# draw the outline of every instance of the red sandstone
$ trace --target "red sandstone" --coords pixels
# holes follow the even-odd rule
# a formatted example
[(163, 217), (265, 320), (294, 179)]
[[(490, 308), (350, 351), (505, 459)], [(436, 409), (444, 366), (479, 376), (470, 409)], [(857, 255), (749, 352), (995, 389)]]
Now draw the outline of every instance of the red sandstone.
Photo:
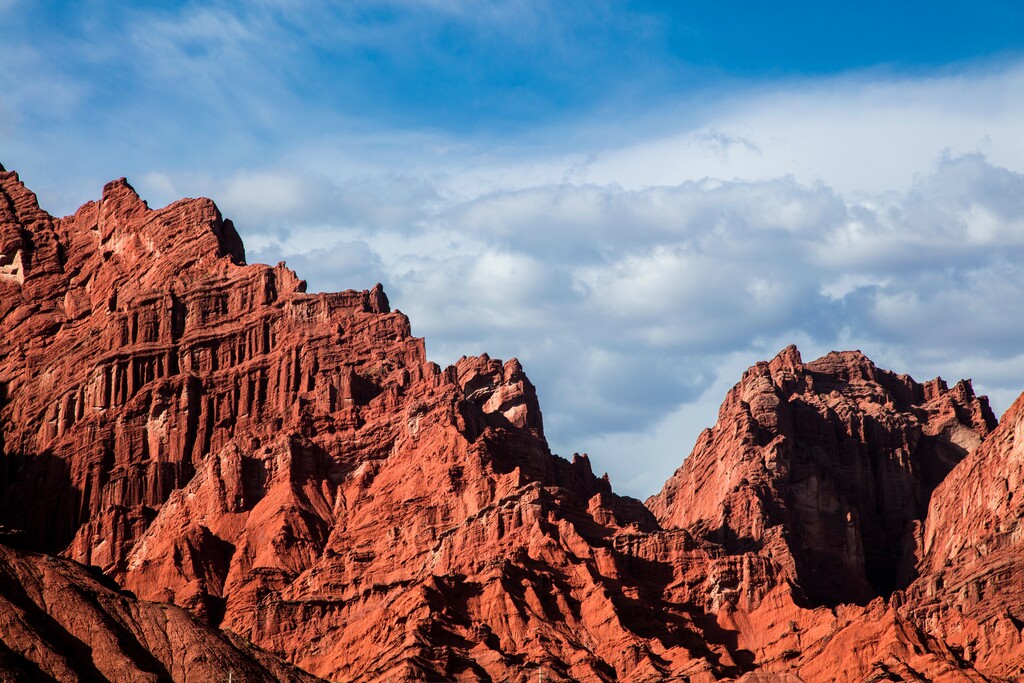
[[(748, 370), (680, 470), (648, 504), (615, 495), (582, 455), (568, 462), (549, 453), (535, 390), (516, 359), (464, 358), (447, 370), (430, 363), (406, 316), (392, 309), (382, 289), (313, 295), (290, 269), (246, 264), (239, 235), (209, 200), (183, 200), (154, 212), (121, 179), (71, 217), (52, 219), (13, 173), (1, 172), (0, 188), (0, 523), (22, 530), (21, 544), (52, 556), (0, 548), (0, 599), (33, 616), (0, 621), (0, 672), (9, 679), (44, 663), (60, 681), (111, 671), (159, 671), (176, 680), (206, 679), (212, 662), (250, 668), (247, 680), (300, 678), (277, 657), (328, 680), (537, 680), (638, 681), (1013, 680), (1023, 672), (1019, 514), (1021, 408), (1014, 406), (998, 429), (984, 399), (968, 384), (921, 383), (877, 368), (859, 352), (838, 353), (804, 365), (794, 347)], [(32, 624), (55, 621), (89, 647), (91, 661), (75, 660), (65, 637)], [(69, 560), (96, 566), (124, 588), (116, 590)]]

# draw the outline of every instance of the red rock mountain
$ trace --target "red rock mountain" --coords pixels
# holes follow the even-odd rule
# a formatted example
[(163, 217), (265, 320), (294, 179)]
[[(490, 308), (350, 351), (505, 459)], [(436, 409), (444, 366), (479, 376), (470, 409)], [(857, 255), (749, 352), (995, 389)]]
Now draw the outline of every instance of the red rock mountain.
[(914, 562), (914, 533), (924, 517), (933, 489), (996, 425), (986, 400), (975, 396), (969, 382), (960, 382), (951, 390), (939, 379), (921, 386), (909, 377), (878, 369), (860, 352), (833, 353), (804, 365), (796, 348), (790, 346), (769, 363), (759, 363), (745, 373), (741, 382), (730, 391), (720, 411), (718, 425), (702, 433), (692, 454), (648, 505), (666, 528), (689, 528), (735, 552), (754, 547), (768, 553), (787, 568), (787, 574), (813, 604), (863, 603), (909, 583)]
[[(999, 426), (968, 384), (923, 384), (876, 368), (859, 353), (832, 354), (805, 366), (794, 348), (748, 371), (684, 465), (649, 506), (615, 495), (581, 455), (567, 461), (549, 453), (535, 390), (518, 362), (471, 356), (444, 370), (427, 360), (423, 344), (380, 289), (313, 295), (288, 268), (246, 264), (238, 233), (209, 200), (185, 200), (151, 211), (124, 180), (108, 184), (101, 199), (60, 220), (47, 215), (14, 173), (0, 173), (0, 523), (22, 530), (19, 544), (47, 555), (7, 547), (0, 555), (0, 598), (27, 616), (0, 620), (0, 680), (42, 670), (61, 681), (111, 676), (107, 671), (147, 672), (156, 680), (211, 680), (210, 667), (248, 667), (245, 680), (300, 679), (281, 659), (317, 677), (349, 681), (448, 680), (714, 681), (1013, 680), (1021, 671), (1019, 570), (1016, 565), (1014, 425)], [(956, 517), (995, 490), (1005, 496), (960, 536)], [(966, 466), (979, 470), (956, 485)]]

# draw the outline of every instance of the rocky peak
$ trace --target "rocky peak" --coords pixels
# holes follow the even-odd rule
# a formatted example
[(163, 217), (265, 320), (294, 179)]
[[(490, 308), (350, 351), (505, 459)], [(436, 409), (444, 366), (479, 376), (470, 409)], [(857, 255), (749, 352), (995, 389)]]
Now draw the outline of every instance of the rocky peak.
[(40, 209), (36, 195), (25, 186), (15, 172), (0, 171), (0, 282), (7, 281), (23, 284), (25, 277), (25, 269), (30, 265), (35, 248), (31, 238), (31, 230), (47, 228), (51, 222), (48, 215)]
[(148, 204), (140, 197), (135, 189), (129, 183), (124, 176), (116, 180), (108, 182), (102, 190), (101, 201), (105, 206), (109, 207), (111, 213), (125, 214), (134, 211), (149, 211)]
[(794, 373), (799, 371), (803, 365), (801, 355), (796, 345), (791, 344), (782, 350), (770, 361), (769, 366), (772, 374), (779, 374), (783, 372), (787, 372)]
[(377, 283), (368, 293), (368, 306), (370, 311), (378, 314), (391, 312), (390, 303), (381, 283)]
[(26, 187), (16, 172), (0, 171), (0, 225), (20, 224), (30, 226), (36, 223), (50, 220), (50, 216), (40, 208), (36, 194)]
[(543, 437), (543, 422), (535, 388), (526, 375), (518, 359), (513, 358), (503, 364), (485, 354), (475, 357), (463, 357), (454, 365), (459, 383), (467, 400), (476, 405), (486, 414), (501, 415), (514, 426), (529, 429), (539, 436)]
[(852, 601), (861, 603), (907, 583), (912, 577), (912, 545), (906, 537), (925, 515), (932, 489), (996, 425), (985, 398), (975, 396), (966, 382), (951, 391), (939, 384), (930, 390), (908, 378), (878, 368), (859, 351), (834, 352), (805, 365), (795, 347), (788, 347), (771, 361), (755, 364), (729, 393), (719, 413), (718, 425), (702, 434), (690, 456), (649, 505), (664, 527), (685, 529), (738, 551), (776, 545), (775, 553), (791, 557), (793, 579), (814, 602)]
[(244, 248), (230, 220), (224, 220), (215, 203), (205, 198), (180, 200), (160, 210), (150, 209), (124, 177), (106, 185), (99, 203), (88, 203), (76, 212), (75, 223), (98, 231), (104, 257), (117, 255), (125, 259), (143, 257), (143, 253), (156, 251), (166, 260), (178, 260), (183, 266), (194, 262), (198, 256), (228, 257), (236, 264), (245, 264)]
[(877, 381), (879, 370), (872, 361), (859, 350), (851, 351), (834, 351), (806, 365), (808, 370), (833, 377), (841, 381), (849, 382), (858, 380), (865, 381)]

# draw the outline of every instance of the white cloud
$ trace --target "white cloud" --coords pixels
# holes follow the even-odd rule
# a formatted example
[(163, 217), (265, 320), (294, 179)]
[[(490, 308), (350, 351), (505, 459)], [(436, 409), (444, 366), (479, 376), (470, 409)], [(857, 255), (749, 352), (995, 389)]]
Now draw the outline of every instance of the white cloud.
[[(954, 156), (980, 151), (997, 165), (1015, 167), (1024, 156), (1024, 65), (1013, 63), (986, 70), (980, 68), (933, 79), (881, 78), (859, 75), (785, 84), (718, 102), (705, 122), (678, 131), (669, 114), (655, 114), (635, 124), (638, 130), (651, 130), (644, 138), (636, 139), (636, 130), (616, 122), (619, 129), (601, 134), (601, 124), (592, 125), (591, 139), (604, 137), (587, 166), (587, 181), (599, 184), (617, 183), (628, 188), (675, 184), (707, 177), (765, 179), (789, 175), (809, 186), (820, 180), (846, 195), (908, 190), (916, 174), (926, 170), (943, 151)], [(626, 130), (627, 144), (615, 144)], [(522, 174), (517, 167), (510, 175)]]
[[(156, 205), (184, 195), (211, 195), (240, 229), (251, 260), (288, 261), (314, 290), (364, 288), (382, 280), (394, 306), (406, 311), (433, 358), (445, 364), (468, 352), (522, 358), (541, 395), (549, 437), (557, 451), (588, 450), (626, 493), (651, 494), (678, 464), (744, 367), (797, 340), (807, 358), (835, 347), (859, 347), (881, 364), (919, 376), (972, 374), (1002, 402), (1024, 384), (1024, 270), (1024, 65), (1014, 64), (919, 80), (859, 75), (785, 84), (708, 103), (700, 114), (662, 110), (631, 120), (572, 120), (519, 139), (388, 130), (367, 123), (324, 133), (345, 114), (298, 111), (288, 75), (295, 63), (277, 28), (268, 31), (259, 15), (208, 10), (163, 21), (147, 16), (127, 25), (140, 72), (153, 75), (144, 106), (165, 102), (226, 123), (209, 148), (200, 143), (175, 166), (137, 152), (140, 191)], [(45, 60), (33, 67), (32, 50), (0, 46), (0, 51), (39, 78), (10, 81), (0, 74), (0, 107), (27, 121), (41, 84), (65, 90), (58, 100), (72, 112), (83, 97), (97, 97)], [(58, 205), (46, 202), (46, 183), (36, 188), (51, 211), (68, 213), (97, 190), (52, 180), (49, 188)], [(357, 46), (395, 43), (394, 31), (341, 22), (346, 34), (318, 37)], [(177, 139), (181, 130), (157, 122), (131, 139)], [(472, 21), (478, 2), (423, 9)], [(542, 5), (511, 2), (507, 11), (543, 19)], [(123, 162), (112, 146), (99, 173)], [(150, 110), (126, 108), (111, 119), (124, 121)], [(30, 145), (10, 135), (11, 149), (32, 151)], [(265, 129), (274, 144), (256, 145)], [(408, 25), (397, 27), (398, 35), (415, 35)], [(317, 21), (313, 10), (295, 21)]]
[[(316, 288), (365, 287), (381, 279), (395, 305), (410, 314), (416, 333), (426, 336), (431, 357), (449, 363), (465, 352), (520, 357), (540, 390), (552, 445), (562, 453), (591, 448), (595, 462), (628, 492), (645, 496), (680, 462), (696, 435), (694, 415), (709, 416), (745, 366), (798, 339), (807, 357), (838, 347), (860, 347), (882, 364), (920, 376), (969, 374), (968, 358), (978, 361), (980, 389), (992, 387), (1003, 402), (1009, 386), (1024, 388), (1018, 341), (1024, 331), (1024, 275), (1018, 267), (1023, 258), (1024, 177), (976, 155), (940, 158), (905, 192), (849, 199), (822, 185), (807, 186), (793, 180), (686, 182), (676, 186), (628, 189), (615, 185), (549, 185), (487, 193), (467, 200), (448, 198), (438, 181), (397, 181), (393, 175), (363, 176), (351, 183), (321, 184), (303, 201), (335, 211), (335, 220), (267, 229), (255, 257), (273, 261), (283, 255)], [(296, 210), (293, 204), (272, 201), (264, 210), (281, 212), (268, 221), (275, 227)], [(374, 208), (388, 194), (402, 198), (390, 217)], [(360, 204), (347, 197), (352, 187), (375, 200)], [(634, 472), (640, 457), (654, 476)], [(251, 207), (250, 196), (225, 194)], [(295, 177), (280, 187), (302, 187)], [(652, 452), (637, 454), (638, 443)], [(619, 459), (628, 444), (631, 457)]]
[[(999, 410), (1014, 386), (1024, 388), (1018, 341), (1024, 332), (1024, 177), (979, 155), (945, 155), (939, 150), (902, 191), (842, 193), (820, 181), (808, 184), (789, 176), (759, 180), (689, 179), (675, 185), (527, 183), (527, 176), (503, 188), (493, 165), (476, 193), (457, 167), (429, 174), (416, 167), (331, 179), (322, 166), (243, 171), (218, 182), (193, 178), (192, 183), (210, 182), (225, 214), (235, 217), (254, 259), (287, 259), (316, 290), (367, 286), (382, 280), (394, 305), (410, 314), (415, 333), (426, 337), (430, 356), (444, 364), (467, 352), (520, 357), (540, 390), (551, 444), (563, 453), (590, 448), (597, 467), (608, 470), (625, 492), (646, 496), (680, 463), (696, 436), (697, 415), (707, 419), (745, 366), (798, 339), (807, 358), (834, 348), (860, 347), (882, 365), (919, 376), (969, 374), (972, 359), (982, 369), (977, 386), (994, 389)], [(635, 473), (637, 461), (656, 475)]]

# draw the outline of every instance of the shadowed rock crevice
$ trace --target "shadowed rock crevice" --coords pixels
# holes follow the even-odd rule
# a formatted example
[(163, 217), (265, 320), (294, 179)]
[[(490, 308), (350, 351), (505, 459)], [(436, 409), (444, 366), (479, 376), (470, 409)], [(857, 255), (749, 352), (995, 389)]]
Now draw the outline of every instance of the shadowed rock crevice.
[[(55, 553), (66, 547), (77, 531), (81, 506), (81, 491), (71, 483), (69, 467), (66, 461), (46, 452), (31, 456), (5, 452), (2, 456), (3, 463), (0, 472), (0, 524), (23, 531), (31, 548), (37, 551)], [(38, 486), (41, 481), (47, 484), (42, 487)]]

